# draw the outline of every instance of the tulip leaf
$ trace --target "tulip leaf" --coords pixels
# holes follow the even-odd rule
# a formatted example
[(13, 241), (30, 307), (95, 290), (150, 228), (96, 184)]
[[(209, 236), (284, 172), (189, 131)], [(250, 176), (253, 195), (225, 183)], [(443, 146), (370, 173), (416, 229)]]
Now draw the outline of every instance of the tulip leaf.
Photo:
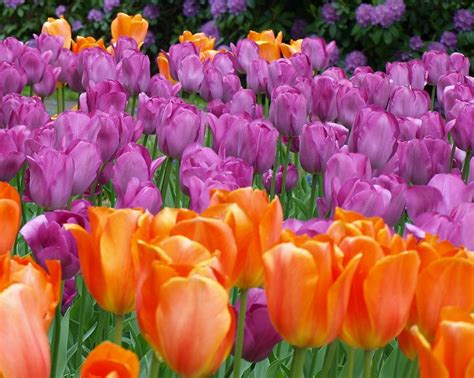
[(61, 328), (58, 349), (57, 369), (56, 372), (57, 373), (56, 377), (63, 377), (65, 376), (64, 372), (68, 361), (67, 356), (67, 348), (69, 332), (70, 316), (71, 312), (69, 308), (68, 310), (61, 320)]

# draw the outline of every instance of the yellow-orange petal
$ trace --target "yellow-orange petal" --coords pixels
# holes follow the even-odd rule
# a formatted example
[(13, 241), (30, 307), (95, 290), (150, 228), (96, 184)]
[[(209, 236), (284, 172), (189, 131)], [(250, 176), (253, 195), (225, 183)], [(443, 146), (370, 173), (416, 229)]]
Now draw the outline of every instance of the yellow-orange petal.
[(21, 217), (21, 206), (19, 194), (14, 187), (5, 182), (0, 182), (0, 254), (10, 251), (13, 248), (20, 225)]
[(113, 40), (117, 41), (119, 37), (125, 36), (132, 38), (137, 42), (138, 46), (140, 46), (143, 44), (148, 28), (148, 22), (139, 14), (132, 16), (119, 12), (111, 24), (111, 32)]

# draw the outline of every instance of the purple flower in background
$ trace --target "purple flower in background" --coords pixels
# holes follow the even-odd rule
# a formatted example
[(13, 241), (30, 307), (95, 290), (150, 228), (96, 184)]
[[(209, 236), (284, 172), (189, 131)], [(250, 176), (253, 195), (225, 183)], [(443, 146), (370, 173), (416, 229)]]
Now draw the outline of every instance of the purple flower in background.
[(336, 10), (333, 6), (333, 3), (327, 3), (322, 6), (321, 11), (322, 17), (327, 24), (335, 24), (335, 22), (339, 20), (340, 16), (337, 14)]
[(201, 26), (200, 31), (206, 34), (206, 35), (210, 37), (210, 36), (214, 37), (218, 40), (220, 37), (220, 32), (218, 27), (214, 20), (212, 20), (207, 22)]
[(435, 42), (431, 42), (428, 46), (428, 50), (433, 50), (442, 52), (446, 52), (447, 50), (446, 46), (443, 43), (434, 41)]
[(81, 21), (80, 20), (76, 20), (72, 22), (72, 31), (75, 32), (83, 28), (83, 25)]
[(152, 31), (148, 31), (145, 37), (144, 44), (145, 47), (148, 47), (154, 44), (156, 40), (155, 36)]
[(56, 7), (55, 12), (55, 13), (58, 18), (64, 15), (66, 11), (66, 9), (67, 9), (65, 5), (60, 5)]
[(365, 27), (370, 25), (373, 24), (374, 16), (374, 7), (368, 4), (363, 3), (356, 10), (356, 20), (359, 25)]
[(193, 17), (197, 15), (199, 10), (199, 7), (195, 0), (185, 0), (183, 4), (183, 15), (186, 17)]
[(356, 50), (355, 50), (350, 53), (346, 55), (345, 62), (345, 64), (346, 70), (351, 71), (358, 67), (367, 65), (367, 59), (363, 52)]
[(420, 50), (423, 46), (423, 42), (420, 36), (416, 35), (416, 36), (411, 37), (409, 41), (409, 45), (412, 50)]
[(11, 8), (16, 9), (18, 6), (23, 4), (24, 2), (24, 0), (4, 0), (3, 2), (5, 6)]
[(157, 5), (149, 4), (150, 5), (146, 5), (143, 10), (143, 16), (147, 19), (155, 19), (159, 17), (160, 13), (159, 7)]
[(291, 28), (290, 34), (292, 38), (296, 40), (297, 39), (303, 38), (305, 35), (305, 30), (308, 24), (304, 19), (296, 19), (293, 24)]
[(471, 10), (467, 9), (460, 9), (455, 12), (453, 19), (453, 22), (457, 30), (462, 31), (471, 31), (474, 25), (474, 14)]
[(231, 13), (236, 15), (241, 13), (245, 11), (247, 7), (247, 5), (246, 0), (228, 0), (227, 3), (228, 11)]
[(104, 16), (102, 12), (100, 10), (96, 9), (91, 9), (88, 14), (87, 19), (90, 21), (98, 22), (102, 21)]
[(379, 5), (374, 8), (374, 23), (377, 24), (381, 25), (382, 27), (387, 28), (393, 23), (396, 21), (391, 10), (387, 5), (383, 4)]
[(214, 18), (216, 18), (221, 15), (227, 12), (227, 5), (225, 0), (209, 0), (208, 2), (209, 4), (211, 13)]
[(457, 34), (453, 32), (447, 31), (445, 31), (442, 35), (440, 39), (440, 42), (446, 46), (446, 47), (451, 49), (455, 49), (457, 45)]
[(394, 18), (398, 21), (404, 14), (406, 10), (406, 8), (405, 4), (403, 0), (387, 0), (384, 4), (389, 8), (392, 13)]
[(104, 0), (104, 7), (103, 7), (105, 12), (108, 13), (112, 11), (113, 9), (114, 8), (120, 6), (120, 0)]

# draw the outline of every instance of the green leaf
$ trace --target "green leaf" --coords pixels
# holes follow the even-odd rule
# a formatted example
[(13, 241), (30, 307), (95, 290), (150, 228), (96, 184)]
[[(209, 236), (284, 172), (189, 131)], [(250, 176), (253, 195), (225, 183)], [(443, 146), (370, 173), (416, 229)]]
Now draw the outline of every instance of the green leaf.
[(384, 42), (388, 45), (390, 45), (392, 41), (392, 35), (389, 30), (385, 30), (383, 33), (383, 38)]
[(353, 28), (352, 27), (351, 35), (354, 36), (360, 33), (361, 29), (360, 25), (359, 24), (355, 24)]
[(59, 343), (58, 348), (57, 373), (57, 377), (64, 377), (64, 372), (68, 361), (67, 358), (67, 348), (69, 332), (70, 316), (71, 312), (69, 308), (64, 316), (61, 321), (61, 329)]
[(381, 40), (382, 34), (383, 33), (382, 29), (377, 29), (375, 32), (370, 34), (370, 37), (375, 44), (379, 44)]

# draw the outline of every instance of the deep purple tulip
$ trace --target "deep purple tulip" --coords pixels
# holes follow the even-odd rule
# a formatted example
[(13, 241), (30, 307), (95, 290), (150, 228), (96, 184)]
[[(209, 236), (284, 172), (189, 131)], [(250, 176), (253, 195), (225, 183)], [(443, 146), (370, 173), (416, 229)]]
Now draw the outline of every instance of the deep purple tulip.
[(413, 89), (406, 87), (401, 87), (401, 86), (394, 89), (388, 104), (388, 111), (399, 117), (405, 116), (406, 117), (420, 117), (428, 111), (430, 107), (430, 98), (427, 92), (423, 90)]
[(161, 124), (157, 126), (156, 132), (158, 140), (158, 145), (161, 151), (166, 155), (175, 159), (180, 159), (185, 148), (189, 145), (195, 142), (202, 143), (203, 141), (205, 128), (204, 127), (205, 118), (201, 111), (192, 105), (171, 100), (163, 107), (161, 119)]
[(385, 108), (388, 102), (390, 95), (390, 91), (391, 87), (390, 83), (390, 79), (385, 73), (381, 72), (369, 73), (364, 73), (360, 72), (355, 74), (351, 79), (355, 86), (364, 89), (367, 94), (367, 103), (380, 106), (380, 107)]
[(0, 102), (0, 127), (9, 128), (18, 125), (25, 125), (28, 129), (32, 130), (38, 127), (42, 126), (48, 122), (49, 116), (40, 98), (36, 97), (24, 97), (17, 94), (4, 95)]
[(72, 190), (72, 195), (79, 195), (85, 192), (96, 178), (100, 167), (102, 163), (99, 150), (96, 144), (82, 140), (77, 140), (68, 146), (66, 151), (67, 155), (71, 157), (74, 163), (74, 172)]
[(55, 146), (56, 135), (54, 127), (52, 123), (49, 123), (45, 125), (35, 129), (31, 132), (30, 137), (25, 142), (25, 152), (27, 156), (31, 156), (41, 150), (45, 147), (53, 149), (56, 149)]
[[(31, 85), (39, 82), (43, 75), (46, 65), (45, 59), (43, 58), (38, 50), (30, 47), (25, 47), (25, 48), (21, 56), (18, 58), (18, 62), (25, 72), (27, 77), (27, 84)], [(51, 53), (46, 52), (48, 58)]]
[(364, 108), (367, 104), (367, 95), (365, 91), (358, 88), (352, 86), (351, 82), (347, 81), (347, 85), (340, 85), (336, 95), (337, 118), (339, 122), (350, 129), (351, 129), (355, 120), (356, 116), (360, 110)]
[(87, 92), (80, 95), (80, 107), (82, 111), (91, 113), (97, 110), (112, 114), (125, 111), (127, 100), (127, 96), (123, 87), (118, 81), (110, 80), (104, 80), (97, 84), (91, 84), (87, 90)]
[(465, 76), (469, 75), (470, 63), (470, 62), (469, 58), (458, 52), (453, 52), (449, 57), (449, 70), (452, 71), (459, 73)]
[(327, 121), (332, 122), (336, 120), (337, 114), (337, 110), (336, 97), (339, 86), (338, 82), (334, 79), (328, 76), (319, 75), (315, 77), (312, 82), (311, 88), (312, 98), (312, 119), (315, 120), (319, 119), (323, 122)]
[(263, 94), (267, 93), (268, 89), (269, 74), (268, 65), (269, 65), (267, 61), (259, 58), (252, 61), (249, 64), (246, 77), (247, 77), (247, 87), (252, 90), (257, 94)]
[(267, 86), (268, 93), (271, 95), (273, 91), (277, 88), (281, 86), (292, 86), (294, 83), (298, 75), (297, 71), (288, 59), (281, 58), (273, 61), (269, 64), (268, 69), (269, 76)]
[(399, 161), (399, 174), (406, 182), (421, 185), (426, 184), (436, 173), (445, 173), (449, 172), (451, 145), (447, 142), (443, 140), (428, 138), (422, 139), (414, 139), (407, 142), (399, 142), (397, 153)]
[(91, 118), (88, 114), (80, 111), (66, 111), (61, 113), (54, 122), (55, 138), (55, 147), (59, 150), (66, 150), (74, 141), (79, 140), (94, 141), (96, 137), (96, 129), (90, 127)]
[[(268, 311), (266, 298), (264, 289), (259, 288), (253, 288), (248, 291), (248, 295), (246, 307), (242, 356), (246, 360), (253, 363), (263, 360), (268, 357), (275, 345), (279, 343), (282, 339), (271, 323)], [(240, 300), (239, 298), (234, 306), (237, 319), (239, 315)]]
[(390, 200), (385, 212), (381, 215), (385, 221), (388, 225), (392, 226), (396, 224), (400, 218), (405, 207), (405, 196), (407, 188), (406, 182), (397, 175), (391, 174), (393, 175), (382, 175), (372, 179), (372, 184), (376, 185), (389, 191), (391, 196), (390, 195)]
[(0, 97), (10, 93), (21, 93), (27, 82), (27, 77), (25, 71), (21, 68), (7, 62), (0, 62)]
[(160, 121), (161, 111), (163, 107), (167, 102), (169, 98), (161, 97), (156, 97), (150, 98), (144, 93), (140, 93), (138, 97), (138, 101), (137, 120), (141, 121), (143, 125), (143, 130), (144, 134), (149, 135), (155, 134), (157, 125)]
[(256, 103), (256, 95), (252, 90), (248, 89), (241, 89), (236, 92), (232, 97), (231, 101), (226, 105), (226, 107), (229, 113), (237, 115), (245, 114), (253, 119), (262, 117), (262, 110), (261, 106)]
[(161, 193), (157, 187), (150, 181), (144, 181), (140, 182), (139, 178), (134, 177), (128, 182), (124, 193), (123, 191), (117, 190), (117, 199), (116, 208), (141, 208), (148, 211), (154, 215), (161, 209), (162, 203)]
[(182, 86), (185, 91), (194, 93), (199, 91), (199, 88), (204, 78), (204, 72), (202, 64), (198, 56), (191, 54), (183, 59), (180, 63), (177, 71), (178, 79)]
[(23, 164), (26, 158), (24, 148), (25, 140), (30, 136), (30, 132), (24, 125), (19, 125), (9, 129), (0, 129), (0, 181), (3, 181), (7, 182), (14, 178)]
[[(287, 167), (285, 186), (285, 191), (289, 192), (296, 186), (299, 177), (297, 168), (293, 164), (289, 164)], [(280, 165), (277, 170), (275, 181), (275, 194), (280, 194), (282, 191), (284, 166)], [(269, 169), (268, 171), (263, 174), (263, 183), (265, 188), (268, 193), (270, 193), (273, 174), (273, 170)]]
[(192, 55), (198, 57), (198, 52), (194, 44), (190, 42), (181, 43), (172, 45), (169, 50), (169, 54), (166, 54), (169, 63), (170, 69), (170, 73), (173, 78), (178, 81), (179, 79), (178, 75), (178, 71), (184, 59)]
[(88, 89), (91, 85), (91, 83), (97, 84), (105, 80), (116, 80), (117, 78), (116, 64), (112, 56), (107, 52), (99, 48), (91, 48), (87, 49), (83, 49), (78, 56), (78, 71), (81, 77), (81, 81), (84, 88)]
[(348, 134), (348, 130), (341, 125), (330, 123), (324, 124), (318, 121), (310, 124), (306, 124), (303, 128), (300, 138), (300, 149), (299, 147), (301, 165), (305, 171), (313, 174), (317, 173), (321, 173), (325, 171), (327, 162), (334, 154), (338, 152), (340, 148), (346, 141)]
[(117, 66), (117, 79), (123, 86), (126, 90), (129, 96), (136, 95), (141, 92), (147, 92), (150, 80), (150, 61), (148, 56), (142, 53), (131, 50), (126, 50)]
[(0, 42), (0, 61), (13, 62), (17, 57), (21, 55), (25, 47), (25, 45), (14, 37), (8, 37)]
[(34, 84), (33, 89), (36, 94), (41, 97), (47, 97), (51, 96), (54, 92), (56, 88), (56, 83), (59, 77), (61, 70), (59, 67), (54, 67), (50, 65), (47, 65), (44, 70), (43, 75), (40, 81)]
[(61, 264), (62, 278), (66, 280), (73, 277), (80, 269), (78, 256), (77, 243), (71, 232), (64, 228), (64, 224), (77, 224), (88, 229), (88, 219), (72, 211), (59, 210), (42, 214), (31, 220), (24, 225), (20, 232), (31, 250), (36, 261), (41, 265), (46, 268), (46, 261), (50, 259), (55, 259), (59, 260)]
[(329, 55), (326, 48), (326, 43), (324, 39), (320, 37), (308, 37), (304, 38), (302, 43), (301, 48), (302, 53), (309, 57), (313, 70), (322, 70), (328, 65), (329, 61)]
[(371, 163), (373, 169), (380, 169), (385, 165), (394, 153), (397, 147), (398, 125), (397, 119), (390, 113), (374, 106), (370, 106), (360, 111), (356, 117), (348, 145), (351, 152), (357, 152), (362, 153), (367, 156)]
[(287, 85), (276, 88), (272, 93), (272, 99), (271, 101), (269, 115), (272, 122), (282, 135), (295, 137), (300, 135), (302, 127), (306, 122), (307, 116), (306, 112), (307, 106), (305, 97), (297, 90)]
[(245, 142), (241, 146), (239, 157), (249, 164), (252, 165), (256, 172), (263, 173), (272, 167), (275, 157), (277, 145), (278, 132), (269, 121), (262, 119), (255, 119), (248, 124), (247, 132), (243, 134), (247, 137), (243, 139)]
[(72, 304), (74, 300), (77, 295), (77, 292), (75, 282), (75, 277), (73, 277), (69, 279), (64, 281), (63, 297), (62, 298), (61, 311), (63, 316)]
[(449, 57), (447, 53), (433, 50), (425, 52), (422, 57), (422, 60), (428, 74), (428, 82), (433, 85), (436, 85), (440, 77), (448, 72), (449, 66)]
[(155, 74), (151, 79), (148, 88), (147, 94), (151, 97), (160, 97), (166, 99), (177, 96), (180, 91), (182, 87), (180, 83), (173, 84), (162, 75), (160, 74)]
[(51, 52), (48, 63), (56, 62), (60, 54), (64, 44), (64, 40), (62, 36), (55, 36), (44, 33), (42, 33), (38, 36), (34, 36), (35, 38), (36, 46), (40, 53), (44, 53), (48, 51)]
[(246, 39), (242, 39), (238, 41), (236, 46), (231, 43), (231, 48), (237, 58), (238, 64), (239, 65), (238, 70), (242, 73), (247, 73), (249, 70), (249, 66), (252, 61), (259, 59), (259, 48), (257, 44), (252, 40)]
[(454, 123), (454, 127), (452, 128), (451, 133), (456, 144), (459, 148), (465, 151), (474, 149), (474, 103), (465, 106)]

